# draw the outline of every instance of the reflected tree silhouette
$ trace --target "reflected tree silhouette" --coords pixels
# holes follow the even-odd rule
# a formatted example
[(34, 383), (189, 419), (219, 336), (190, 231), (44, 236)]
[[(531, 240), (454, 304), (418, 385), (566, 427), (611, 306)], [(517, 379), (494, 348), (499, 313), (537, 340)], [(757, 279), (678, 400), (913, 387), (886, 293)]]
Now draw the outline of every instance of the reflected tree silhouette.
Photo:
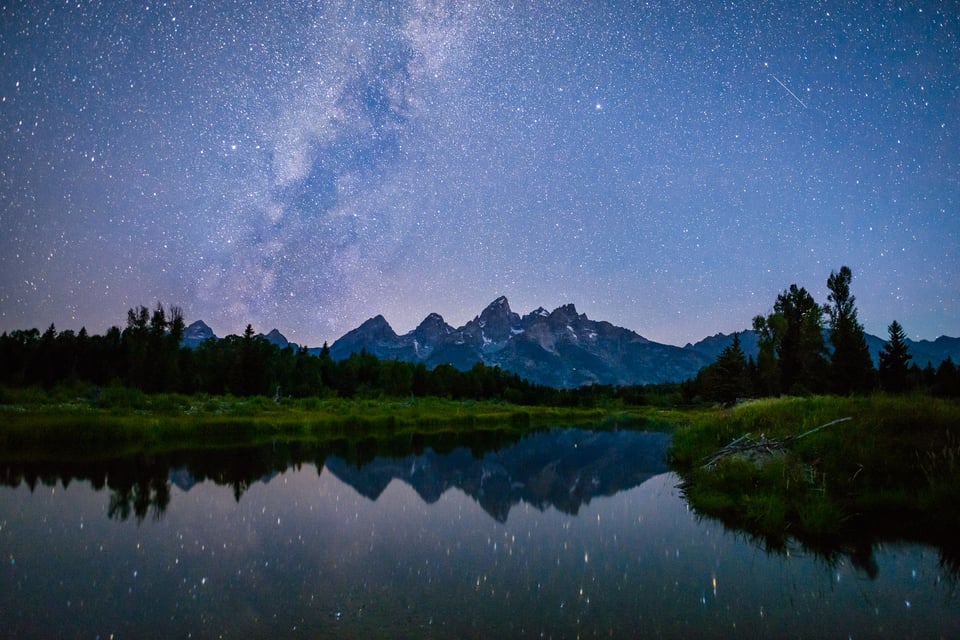
[(118, 487), (112, 487), (108, 507), (108, 517), (120, 521), (126, 521), (133, 514), (139, 523), (146, 519), (148, 514), (152, 514), (153, 520), (158, 521), (162, 518), (170, 502), (171, 494), (170, 484), (165, 477), (154, 477), (140, 479), (133, 484), (128, 484)]

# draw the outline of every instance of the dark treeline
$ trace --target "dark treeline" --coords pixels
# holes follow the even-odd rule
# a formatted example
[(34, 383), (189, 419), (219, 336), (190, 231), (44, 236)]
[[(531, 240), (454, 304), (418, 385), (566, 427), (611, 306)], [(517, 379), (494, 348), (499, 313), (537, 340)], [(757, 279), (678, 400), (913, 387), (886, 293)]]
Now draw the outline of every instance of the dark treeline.
[(874, 367), (850, 289), (852, 271), (846, 265), (828, 277), (828, 304), (820, 306), (805, 289), (794, 284), (777, 297), (771, 315), (754, 317), (753, 328), (758, 333), (760, 350), (757, 359), (745, 357), (738, 337), (722, 352), (714, 363), (702, 369), (695, 378), (682, 385), (684, 398), (688, 400), (698, 398), (726, 403), (735, 402), (738, 398), (827, 393), (842, 395), (870, 393), (879, 390), (890, 393), (923, 392), (946, 397), (960, 397), (960, 371), (949, 357), (935, 369), (929, 361), (923, 369), (911, 359), (905, 342), (906, 336), (902, 326), (895, 320), (888, 326), (889, 340), (879, 355), (879, 368)]
[(53, 386), (78, 383), (104, 387), (120, 386), (150, 393), (169, 393), (282, 397), (396, 398), (401, 397), (436, 397), (457, 400), (500, 400), (518, 404), (591, 407), (609, 405), (674, 404), (701, 400), (731, 403), (741, 398), (819, 393), (858, 394), (881, 390), (892, 393), (920, 391), (943, 397), (960, 397), (960, 370), (949, 357), (936, 368), (911, 361), (903, 328), (896, 320), (889, 325), (889, 340), (880, 354), (879, 368), (874, 367), (850, 289), (852, 270), (844, 266), (828, 278), (828, 304), (820, 306), (805, 289), (794, 284), (777, 297), (771, 314), (753, 319), (760, 346), (758, 358), (746, 358), (737, 337), (712, 364), (702, 369), (694, 379), (678, 384), (615, 387), (606, 385), (585, 386), (578, 389), (557, 389), (533, 384), (517, 375), (478, 363), (466, 372), (445, 364), (429, 370), (424, 364), (379, 359), (363, 351), (338, 362), (331, 358), (326, 345), (317, 356), (302, 348), (278, 348), (248, 326), (243, 335), (208, 340), (194, 349), (180, 347), (186, 323), (178, 306), (167, 311), (159, 302), (152, 311), (142, 306), (128, 311), (125, 330), (113, 326), (103, 335), (88, 335), (87, 330), (57, 332), (53, 324), (43, 333), (35, 329), (0, 334), (0, 385), (11, 387)]
[(659, 388), (618, 388), (599, 386), (567, 391), (535, 385), (517, 375), (478, 363), (466, 372), (445, 364), (429, 370), (425, 365), (381, 359), (363, 351), (338, 362), (332, 359), (326, 344), (317, 356), (302, 348), (281, 348), (258, 336), (249, 324), (243, 335), (208, 340), (193, 349), (180, 346), (185, 326), (181, 310), (175, 306), (168, 312), (159, 302), (152, 312), (144, 306), (129, 311), (125, 330), (114, 326), (103, 335), (89, 335), (86, 330), (57, 332), (53, 324), (43, 333), (36, 329), (14, 331), (0, 335), (0, 385), (11, 387), (39, 386), (48, 389), (63, 384), (89, 384), (99, 387), (121, 386), (149, 393), (173, 393), (247, 396), (371, 398), (390, 397), (437, 397), (458, 400), (501, 400), (519, 404), (565, 406), (592, 406), (615, 399), (632, 404), (642, 403), (646, 393), (659, 393)]

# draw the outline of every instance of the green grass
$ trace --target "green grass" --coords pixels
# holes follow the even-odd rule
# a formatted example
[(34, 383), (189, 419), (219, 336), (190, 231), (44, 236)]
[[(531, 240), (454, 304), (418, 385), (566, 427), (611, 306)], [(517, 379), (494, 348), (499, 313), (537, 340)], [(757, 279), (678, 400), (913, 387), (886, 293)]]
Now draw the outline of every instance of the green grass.
[(60, 458), (98, 453), (106, 455), (167, 450), (179, 448), (258, 444), (262, 442), (384, 439), (410, 434), (429, 434), (484, 430), (520, 432), (545, 426), (585, 424), (614, 427), (637, 424), (644, 419), (638, 412), (514, 405), (500, 402), (455, 401), (433, 398), (382, 399), (284, 399), (278, 404), (266, 397), (150, 395), (124, 388), (67, 387), (46, 392), (33, 389), (0, 389), (0, 459), (29, 459)]
[[(728, 410), (692, 412), (673, 435), (672, 462), (683, 477), (686, 495), (696, 511), (723, 519), (728, 524), (774, 540), (790, 535), (815, 544), (859, 534), (868, 529), (893, 537), (947, 538), (960, 527), (960, 403), (920, 396), (875, 396), (851, 398), (825, 397), (767, 399), (745, 403)], [(759, 462), (729, 456), (710, 469), (702, 467), (704, 459), (744, 433), (778, 439), (801, 434), (827, 422), (847, 416), (853, 418), (796, 441), (786, 453)]]

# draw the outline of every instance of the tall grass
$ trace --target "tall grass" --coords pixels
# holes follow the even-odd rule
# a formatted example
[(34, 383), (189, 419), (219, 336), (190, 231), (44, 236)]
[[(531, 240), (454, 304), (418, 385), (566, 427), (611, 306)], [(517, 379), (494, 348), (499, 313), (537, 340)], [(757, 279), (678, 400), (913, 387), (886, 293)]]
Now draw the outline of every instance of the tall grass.
[[(938, 536), (960, 528), (960, 449), (957, 432), (960, 427), (960, 403), (923, 396), (877, 396), (848, 398), (836, 397), (783, 398), (747, 402), (728, 410), (692, 413), (673, 435), (672, 460), (684, 479), (687, 496), (694, 508), (765, 536), (782, 536), (788, 533), (813, 540), (842, 536), (864, 527), (881, 529), (893, 535), (904, 533)], [(761, 462), (732, 458), (724, 459), (713, 469), (702, 468), (702, 460), (744, 433), (776, 439), (797, 436), (820, 425), (849, 415), (852, 419), (795, 441), (786, 453)]]
[(627, 410), (612, 413), (596, 409), (533, 407), (486, 401), (454, 401), (436, 398), (393, 400), (318, 398), (284, 399), (277, 404), (272, 398), (165, 394), (149, 395), (121, 387), (96, 388), (79, 386), (61, 387), (48, 391), (33, 389), (0, 389), (0, 458), (62, 456), (98, 451), (141, 451), (230, 444), (253, 444), (260, 441), (386, 438), (406, 434), (441, 433), (483, 429), (516, 431), (552, 425), (573, 424), (605, 425), (612, 428), (641, 419)]

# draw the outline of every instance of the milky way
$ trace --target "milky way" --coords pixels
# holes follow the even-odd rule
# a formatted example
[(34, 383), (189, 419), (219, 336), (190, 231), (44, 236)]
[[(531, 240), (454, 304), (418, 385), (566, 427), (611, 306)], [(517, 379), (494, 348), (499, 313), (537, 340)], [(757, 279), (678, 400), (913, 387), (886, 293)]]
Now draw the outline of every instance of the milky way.
[(179, 305), (189, 320), (203, 318), (220, 334), (277, 327), (293, 340), (313, 346), (334, 338), (381, 312), (399, 332), (409, 330), (431, 311), (461, 325), (501, 294), (520, 312), (572, 302), (580, 311), (675, 345), (748, 327), (752, 316), (770, 311), (775, 295), (796, 281), (825, 303), (829, 271), (849, 264), (862, 322), (878, 336), (897, 318), (913, 338), (960, 334), (960, 18), (955, 4), (614, 2), (525, 3), (353, 2), (37, 2), (0, 5), (0, 329), (55, 326), (99, 332), (122, 322), (131, 305)]

